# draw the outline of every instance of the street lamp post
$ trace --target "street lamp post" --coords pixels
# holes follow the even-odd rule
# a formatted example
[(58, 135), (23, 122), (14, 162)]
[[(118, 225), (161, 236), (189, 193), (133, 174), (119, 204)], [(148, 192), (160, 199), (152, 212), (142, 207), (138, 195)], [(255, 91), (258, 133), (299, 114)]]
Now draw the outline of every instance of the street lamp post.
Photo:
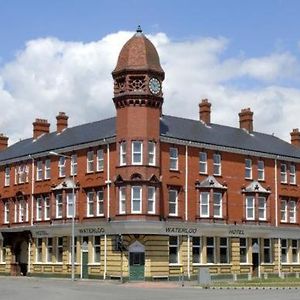
[[(74, 246), (75, 238), (75, 214), (76, 210), (75, 191), (75, 180), (74, 169), (72, 173), (72, 178), (73, 182), (72, 187), (73, 205), (72, 220), (71, 225), (72, 223), (71, 236), (71, 278), (73, 282), (75, 279), (75, 244)], [(72, 157), (67, 155), (61, 154), (58, 153), (54, 151), (50, 151), (49, 154), (51, 155), (68, 158), (70, 159), (70, 167), (72, 163)]]

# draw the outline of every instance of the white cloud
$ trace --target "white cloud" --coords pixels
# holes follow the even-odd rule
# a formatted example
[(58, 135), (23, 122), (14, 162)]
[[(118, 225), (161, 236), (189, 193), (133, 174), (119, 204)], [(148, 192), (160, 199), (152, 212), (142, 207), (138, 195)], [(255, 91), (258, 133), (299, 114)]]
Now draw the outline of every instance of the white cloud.
[[(212, 122), (234, 126), (238, 125), (238, 113), (241, 108), (250, 107), (254, 110), (254, 126), (256, 130), (272, 133), (289, 140), (289, 131), (293, 128), (299, 126), (295, 111), (299, 110), (300, 87), (286, 88), (280, 85), (281, 79), (294, 79), (299, 63), (296, 58), (289, 53), (275, 53), (262, 57), (234, 57), (226, 59), (221, 59), (230, 43), (226, 38), (207, 38), (173, 43), (163, 32), (149, 37), (157, 47), (166, 76), (164, 87), (165, 104), (163, 109), (164, 113), (191, 118), (198, 118), (198, 104), (201, 98), (209, 98), (213, 105)], [(36, 117), (47, 118), (52, 124), (52, 130), (55, 130), (55, 117), (59, 111), (65, 111), (70, 117), (71, 126), (112, 116), (115, 114), (113, 102), (113, 84), (111, 73), (116, 64), (119, 51), (124, 43), (132, 36), (133, 32), (118, 32), (107, 36), (98, 41), (89, 43), (67, 42), (52, 38), (37, 39), (28, 42), (15, 58), (0, 69), (0, 105), (5, 112), (0, 119), (0, 131), (8, 135), (12, 142), (32, 136), (32, 123)], [(233, 85), (232, 81), (242, 83), (246, 79), (257, 81), (257, 87), (240, 89)]]

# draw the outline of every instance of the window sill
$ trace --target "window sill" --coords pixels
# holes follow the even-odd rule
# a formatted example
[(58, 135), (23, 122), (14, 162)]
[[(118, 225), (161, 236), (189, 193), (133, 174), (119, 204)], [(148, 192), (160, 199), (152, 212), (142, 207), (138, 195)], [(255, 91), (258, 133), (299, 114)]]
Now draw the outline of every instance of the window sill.
[(93, 266), (101, 266), (101, 262), (97, 263), (90, 263), (87, 265), (92, 267)]
[(180, 263), (169, 263), (169, 266), (172, 267), (181, 267), (184, 265)]

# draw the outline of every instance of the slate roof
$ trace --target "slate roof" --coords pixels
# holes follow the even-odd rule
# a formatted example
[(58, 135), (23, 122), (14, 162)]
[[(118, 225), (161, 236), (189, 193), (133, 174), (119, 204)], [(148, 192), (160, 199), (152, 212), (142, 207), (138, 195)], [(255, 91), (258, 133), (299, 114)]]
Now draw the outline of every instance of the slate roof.
[[(290, 157), (300, 159), (300, 150), (275, 136), (257, 132), (250, 134), (241, 129), (217, 124), (211, 124), (208, 126), (197, 120), (186, 119), (167, 115), (161, 116), (160, 133), (162, 137), (166, 137), (218, 146), (230, 147), (245, 150)], [(42, 136), (35, 141), (31, 138), (20, 141), (12, 145), (5, 150), (0, 151), (0, 162), (11, 159), (53, 150), (92, 142), (115, 136), (115, 117), (69, 128), (58, 134), (54, 132)]]

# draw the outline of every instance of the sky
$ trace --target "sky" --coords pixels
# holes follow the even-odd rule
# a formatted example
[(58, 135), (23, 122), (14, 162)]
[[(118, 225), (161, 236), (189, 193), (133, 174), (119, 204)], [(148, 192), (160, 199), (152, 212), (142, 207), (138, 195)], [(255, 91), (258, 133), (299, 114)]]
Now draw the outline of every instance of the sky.
[(25, 0), (0, 0), (0, 105), (1, 109), (0, 132), (8, 136), (10, 144), (32, 136), (32, 122), (37, 118), (47, 119), (51, 124), (51, 130), (54, 131), (58, 112), (63, 111), (69, 116), (69, 125), (73, 126), (114, 116), (112, 71), (116, 64), (118, 55), (123, 45), (134, 33), (138, 24), (157, 48), (166, 77), (163, 84), (164, 100), (163, 113), (198, 120), (198, 105), (202, 98), (208, 98), (212, 105), (212, 122), (237, 127), (240, 109), (250, 107), (254, 113), (254, 130), (272, 134), (289, 142), (291, 129), (300, 127), (299, 115), (300, 109), (300, 1), (294, 0), (154, 0), (109, 0)]

